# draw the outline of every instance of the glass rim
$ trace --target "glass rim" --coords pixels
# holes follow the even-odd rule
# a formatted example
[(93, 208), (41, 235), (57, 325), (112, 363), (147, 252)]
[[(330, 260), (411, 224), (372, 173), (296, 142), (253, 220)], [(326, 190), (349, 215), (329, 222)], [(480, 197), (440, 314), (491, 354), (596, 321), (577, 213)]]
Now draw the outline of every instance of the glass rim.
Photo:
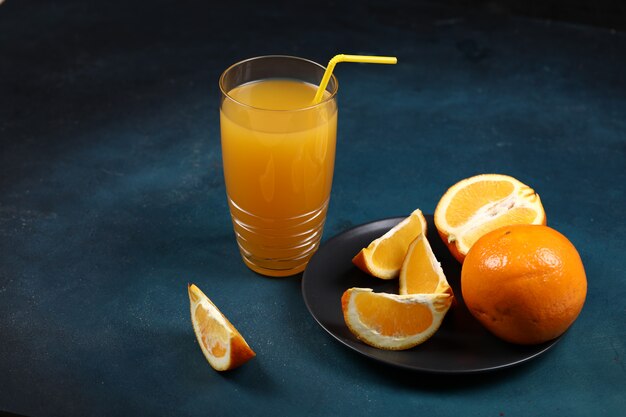
[(256, 107), (242, 102), (229, 95), (227, 91), (225, 90), (223, 81), (227, 73), (236, 67), (248, 62), (262, 59), (275, 58), (286, 58), (298, 60), (312, 64), (320, 68), (325, 71), (326, 67), (314, 61), (304, 58), (288, 55), (263, 55), (242, 60), (230, 65), (221, 75), (219, 79), (219, 85), (221, 93), (229, 99), (241, 106), (256, 110), (271, 112), (294, 112), (310, 110), (322, 105), (334, 99), (337, 94), (339, 86), (338, 81), (334, 74), (331, 74), (331, 80), (334, 81), (334, 90), (330, 92), (330, 96), (320, 101), (319, 103), (300, 108), (292, 109), (268, 109), (260, 107)]

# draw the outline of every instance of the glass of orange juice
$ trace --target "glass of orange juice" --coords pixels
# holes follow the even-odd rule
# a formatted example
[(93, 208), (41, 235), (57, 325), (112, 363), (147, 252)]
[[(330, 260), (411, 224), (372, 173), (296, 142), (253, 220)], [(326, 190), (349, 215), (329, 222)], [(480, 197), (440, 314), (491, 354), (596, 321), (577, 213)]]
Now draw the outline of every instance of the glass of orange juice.
[(302, 271), (319, 245), (328, 207), (333, 176), (337, 125), (337, 79), (332, 76), (320, 103), (311, 104), (325, 69), (322, 65), (302, 58), (287, 56), (262, 56), (235, 63), (223, 73), (219, 81), (221, 91), (220, 120), (223, 167), (229, 208), (240, 253), (246, 265), (258, 273), (269, 276), (288, 276)]

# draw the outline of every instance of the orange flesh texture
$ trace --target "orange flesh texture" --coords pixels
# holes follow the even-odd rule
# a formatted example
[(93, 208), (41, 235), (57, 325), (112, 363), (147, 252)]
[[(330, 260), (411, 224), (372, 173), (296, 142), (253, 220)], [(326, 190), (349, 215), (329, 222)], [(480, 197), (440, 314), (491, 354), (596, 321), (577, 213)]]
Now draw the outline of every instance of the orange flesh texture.
[(399, 230), (389, 239), (384, 239), (379, 242), (375, 251), (372, 257), (372, 261), (381, 268), (392, 269), (401, 265), (405, 257), (407, 248), (412, 241), (422, 232), (422, 226), (420, 218), (412, 217), (407, 225)]
[[(195, 312), (195, 318), (200, 328), (200, 332), (202, 336), (202, 342), (205, 348), (215, 357), (222, 357), (226, 354), (227, 350), (225, 346), (228, 342), (230, 336), (227, 331), (221, 324), (208, 314), (208, 313), (201, 305), (197, 305)], [(210, 336), (214, 334), (214, 338)]]
[(456, 194), (450, 203), (446, 211), (446, 220), (451, 227), (457, 227), (462, 225), (475, 213), (482, 207), (491, 204), (495, 203), (509, 196), (514, 190), (514, 185), (507, 181), (496, 181), (488, 180), (486, 181), (479, 181), (460, 189)]
[(537, 213), (534, 209), (520, 207), (518, 208), (512, 208), (505, 213), (487, 222), (480, 224), (480, 226), (467, 232), (463, 237), (463, 241), (469, 248), (482, 236), (489, 231), (494, 230), (500, 227), (515, 224), (530, 224), (537, 217)]
[(421, 304), (409, 303), (400, 303), (394, 300), (380, 296), (374, 293), (359, 293), (354, 296), (354, 302), (361, 321), (368, 327), (377, 330), (381, 335), (388, 336), (405, 336), (420, 333), (429, 328), (433, 321), (433, 317), (429, 308)]
[(428, 255), (424, 241), (424, 237), (416, 242), (408, 261), (406, 275), (406, 292), (412, 294), (435, 293), (439, 282), (439, 276), (435, 270)]

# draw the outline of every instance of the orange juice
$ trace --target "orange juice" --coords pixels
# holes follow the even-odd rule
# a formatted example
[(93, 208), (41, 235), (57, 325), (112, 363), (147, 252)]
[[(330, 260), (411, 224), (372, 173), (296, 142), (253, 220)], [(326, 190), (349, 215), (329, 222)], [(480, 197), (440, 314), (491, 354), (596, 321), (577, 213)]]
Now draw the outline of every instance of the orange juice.
[(330, 195), (334, 167), (337, 115), (336, 100), (327, 92), (323, 102), (311, 107), (317, 86), (300, 81), (287, 79), (266, 79), (237, 86), (224, 96), (220, 110), (222, 153), (227, 194), (235, 231), (243, 259), (250, 268), (266, 275), (283, 276), (300, 272), (319, 245)]

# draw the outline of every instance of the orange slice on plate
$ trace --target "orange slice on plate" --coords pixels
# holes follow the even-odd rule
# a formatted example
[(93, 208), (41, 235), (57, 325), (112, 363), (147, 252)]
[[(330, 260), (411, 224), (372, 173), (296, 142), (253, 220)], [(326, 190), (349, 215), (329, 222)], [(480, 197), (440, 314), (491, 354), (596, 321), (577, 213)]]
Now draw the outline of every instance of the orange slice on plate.
[(452, 296), (448, 294), (419, 294), (401, 295), (382, 293), (376, 293), (367, 288), (349, 288), (342, 296), (342, 308), (345, 322), (352, 333), (363, 342), (377, 348), (391, 350), (402, 350), (411, 348), (428, 340), (439, 328), (451, 304)]
[(450, 187), (441, 198), (435, 210), (434, 217), (435, 224), (439, 234), (455, 258), (462, 263), (471, 246), (481, 237), (487, 233), (500, 227), (515, 224), (546, 224), (545, 212), (538, 194), (533, 189), (514, 178), (506, 175), (496, 174), (484, 174), (465, 179)]
[(369, 244), (367, 248), (363, 248), (352, 260), (355, 265), (365, 272), (373, 276), (383, 279), (390, 279), (398, 277), (401, 267), (409, 245), (419, 235), (426, 232), (427, 223), (420, 209), (416, 209), (411, 215), (402, 221), (382, 236), (376, 239)]
[(408, 250), (401, 269), (399, 281), (399, 291), (400, 295), (411, 294), (438, 293), (447, 293), (452, 294), (452, 290), (446, 278), (440, 263), (438, 262), (426, 237), (424, 234), (420, 234), (409, 246)]
[(195, 334), (203, 354), (211, 366), (218, 371), (230, 370), (242, 365), (255, 356), (255, 352), (251, 349), (242, 336), (228, 320), (202, 291), (193, 284), (189, 284), (188, 289), (190, 302), (191, 318)]

